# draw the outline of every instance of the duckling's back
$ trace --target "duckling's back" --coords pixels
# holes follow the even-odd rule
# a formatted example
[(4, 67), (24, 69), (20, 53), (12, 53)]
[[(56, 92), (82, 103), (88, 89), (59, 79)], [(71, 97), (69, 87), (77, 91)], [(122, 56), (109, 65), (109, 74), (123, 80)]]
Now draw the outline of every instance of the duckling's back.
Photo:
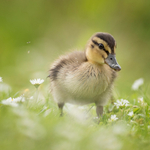
[(54, 62), (50, 70), (50, 77), (51, 81), (56, 81), (59, 77), (60, 73), (62, 78), (64, 76), (65, 79), (65, 74), (71, 71), (72, 72), (78, 68), (81, 64), (87, 61), (85, 54), (85, 52), (78, 51), (74, 51), (74, 52), (67, 54), (69, 55), (64, 55), (59, 58), (59, 59)]

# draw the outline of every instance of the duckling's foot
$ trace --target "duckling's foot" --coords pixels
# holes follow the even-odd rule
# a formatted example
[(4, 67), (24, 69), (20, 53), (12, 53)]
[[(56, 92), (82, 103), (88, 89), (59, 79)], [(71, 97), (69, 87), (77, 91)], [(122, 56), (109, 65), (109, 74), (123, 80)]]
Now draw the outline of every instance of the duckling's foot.
[(60, 117), (64, 116), (63, 115), (63, 109), (64, 103), (58, 103), (58, 105), (60, 112)]
[(100, 118), (100, 115), (102, 118), (103, 112), (103, 106), (96, 106), (96, 112), (98, 117)]

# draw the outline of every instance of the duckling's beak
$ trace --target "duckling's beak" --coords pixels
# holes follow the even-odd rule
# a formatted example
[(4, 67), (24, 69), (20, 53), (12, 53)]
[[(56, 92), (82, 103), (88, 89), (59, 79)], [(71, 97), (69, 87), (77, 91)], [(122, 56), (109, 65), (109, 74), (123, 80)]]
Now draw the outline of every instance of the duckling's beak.
[(110, 67), (116, 71), (120, 71), (121, 69), (120, 65), (118, 64), (116, 58), (114, 54), (109, 54), (107, 58), (105, 59), (105, 63), (109, 65)]

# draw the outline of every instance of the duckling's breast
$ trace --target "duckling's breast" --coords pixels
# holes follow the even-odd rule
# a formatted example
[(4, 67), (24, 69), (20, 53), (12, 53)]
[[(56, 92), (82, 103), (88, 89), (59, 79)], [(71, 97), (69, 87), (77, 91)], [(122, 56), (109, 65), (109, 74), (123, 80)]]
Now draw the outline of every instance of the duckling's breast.
[[(90, 103), (97, 100), (100, 96), (112, 83), (113, 82), (112, 69), (108, 68), (110, 67), (106, 65), (105, 64), (100, 66), (94, 64), (88, 63), (90, 62), (85, 62), (77, 68), (69, 70), (67, 68), (63, 68), (60, 73), (58, 77), (59, 89), (63, 92), (65, 93), (65, 100), (66, 102), (85, 103)], [(62, 73), (66, 72), (65, 73), (65, 74)]]

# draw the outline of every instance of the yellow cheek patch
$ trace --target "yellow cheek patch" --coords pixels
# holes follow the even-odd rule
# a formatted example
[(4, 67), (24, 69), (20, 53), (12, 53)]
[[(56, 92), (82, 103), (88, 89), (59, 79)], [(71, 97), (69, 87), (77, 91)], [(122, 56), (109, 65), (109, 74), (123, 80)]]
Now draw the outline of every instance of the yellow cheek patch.
[(105, 51), (99, 51), (99, 52), (102, 56), (104, 59), (108, 57), (108, 56)]
[(98, 43), (102, 43), (107, 51), (110, 53), (111, 53), (111, 50), (107, 43), (103, 40), (99, 38), (95, 37), (92, 39)]
[(91, 63), (96, 63), (103, 64), (104, 63), (104, 59), (107, 58), (107, 54), (103, 51), (101, 51), (97, 48), (93, 49), (90, 49), (90, 48), (86, 50), (86, 54), (88, 61), (93, 62)]

